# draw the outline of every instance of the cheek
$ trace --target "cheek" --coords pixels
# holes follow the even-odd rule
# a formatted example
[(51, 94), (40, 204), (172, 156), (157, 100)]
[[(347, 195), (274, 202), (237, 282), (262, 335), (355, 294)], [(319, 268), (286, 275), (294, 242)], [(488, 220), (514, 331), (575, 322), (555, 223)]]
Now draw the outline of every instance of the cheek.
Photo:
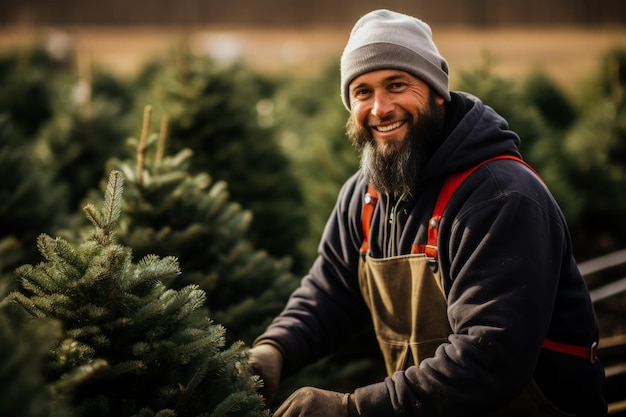
[(350, 116), (355, 124), (362, 126), (366, 124), (367, 118), (369, 113), (360, 102), (356, 102), (352, 104), (351, 110), (351, 114)]

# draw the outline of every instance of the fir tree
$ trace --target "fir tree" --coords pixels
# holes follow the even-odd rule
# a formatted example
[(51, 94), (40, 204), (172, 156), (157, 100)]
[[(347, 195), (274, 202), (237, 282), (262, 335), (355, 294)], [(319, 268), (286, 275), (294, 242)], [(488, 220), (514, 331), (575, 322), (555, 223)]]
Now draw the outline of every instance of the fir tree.
[(34, 417), (67, 417), (71, 416), (68, 404), (61, 401), (53, 401), (44, 374), (48, 353), (60, 337), (61, 331), (58, 321), (46, 319), (40, 319), (27, 322), (24, 314), (20, 311), (11, 311), (6, 307), (0, 309), (0, 353), (2, 360), (0, 367), (0, 415), (7, 416)]
[(526, 79), (522, 88), (529, 100), (539, 111), (546, 123), (558, 131), (562, 131), (570, 127), (575, 122), (578, 117), (577, 110), (573, 102), (558, 85), (543, 72), (535, 72)]
[(131, 249), (116, 243), (115, 228), (122, 210), (123, 174), (114, 170), (110, 175), (102, 210), (97, 210), (91, 203), (85, 207), (85, 213), (93, 225), (92, 232), (81, 245), (74, 246), (60, 237), (55, 238), (42, 234), (38, 239), (38, 248), (46, 260), (35, 266), (25, 265), (16, 270), (22, 281), (23, 291), (12, 293), (0, 304), (17, 303), (32, 317), (55, 319), (61, 323), (63, 332), (60, 342), (54, 346), (47, 373), (55, 400), (71, 399), (76, 416), (268, 416), (261, 398), (255, 391), (259, 383), (258, 378), (245, 375), (241, 370), (247, 359), (247, 351), (241, 342), (225, 347), (224, 327), (211, 323), (202, 307), (207, 299), (205, 293), (193, 284), (177, 290), (169, 289), (162, 281), (181, 275), (177, 258), (147, 255), (137, 263), (133, 263)]
[(65, 67), (51, 57), (39, 43), (29, 47), (5, 53), (0, 58), (0, 115), (9, 120), (11, 123), (26, 140), (32, 140), (41, 126), (52, 117), (52, 101), (51, 82)]
[(0, 299), (4, 298), (10, 291), (15, 289), (13, 269), (23, 259), (22, 248), (20, 243), (14, 236), (0, 237)]
[(277, 130), (281, 145), (291, 160), (294, 173), (303, 190), (310, 232), (300, 243), (300, 249), (305, 256), (308, 266), (312, 263), (317, 255), (317, 248), (326, 222), (335, 203), (341, 185), (358, 169), (359, 157), (345, 133), (345, 126), (348, 114), (337, 93), (337, 87), (340, 83), (339, 72), (334, 64), (328, 66), (319, 76), (307, 78), (299, 77), (284, 79), (272, 100), (272, 118)]
[(80, 66), (78, 74), (69, 73), (62, 79), (54, 83), (53, 114), (49, 122), (42, 126), (38, 134), (37, 141), (38, 152), (46, 168), (54, 174), (56, 183), (66, 184), (68, 191), (68, 206), (72, 209), (79, 207), (89, 190), (97, 187), (102, 175), (102, 168), (107, 160), (114, 156), (121, 156), (125, 150), (124, 141), (131, 133), (131, 122), (128, 115), (133, 103), (131, 87), (87, 62)]
[(626, 101), (624, 93), (626, 86), (626, 50), (616, 50), (607, 53), (602, 62), (598, 74), (588, 86), (584, 98), (580, 117), (564, 137), (564, 145), (568, 152), (567, 159), (570, 165), (568, 172), (573, 183), (577, 185), (577, 192), (584, 202), (580, 217), (578, 228), (572, 231), (576, 245), (588, 257), (598, 256), (605, 253), (624, 248), (626, 244), (626, 220), (623, 214), (626, 210), (626, 199), (623, 191), (626, 187)]
[[(195, 154), (187, 148), (170, 156), (166, 153), (167, 119), (162, 119), (159, 134), (150, 133), (151, 105), (144, 109), (143, 129), (139, 139), (129, 139), (129, 147), (136, 150), (137, 158), (127, 160), (111, 159), (108, 169), (122, 171), (125, 176), (124, 210), (120, 220), (121, 226), (117, 236), (120, 241), (133, 248), (135, 255), (139, 257), (149, 253), (169, 253), (178, 257), (185, 274), (171, 284), (176, 288), (189, 284), (198, 285), (207, 292), (209, 316), (227, 328), (227, 339), (251, 343), (282, 309), (298, 282), (290, 271), (288, 259), (276, 259), (263, 250), (257, 250), (248, 238), (250, 213), (230, 199), (227, 184), (223, 181), (214, 182), (207, 173), (189, 174), (190, 163)], [(284, 399), (295, 389), (304, 385), (314, 385), (332, 388), (353, 389), (364, 381), (377, 380), (379, 368), (372, 363), (371, 356), (380, 354), (373, 338), (369, 344), (359, 340), (337, 356), (322, 361), (282, 384), (279, 400)]]
[(23, 130), (18, 127), (15, 121), (5, 114), (0, 114), (0, 179), (0, 241), (11, 238), (18, 247), (19, 256), (9, 263), (7, 259), (0, 267), (0, 274), (4, 266), (6, 272), (11, 270), (21, 263), (34, 262), (38, 255), (36, 249), (26, 243), (34, 241), (41, 232), (51, 233), (66, 220), (68, 213), (65, 203), (66, 189), (63, 185), (55, 182), (52, 173), (45, 169), (38, 157), (34, 144), (24, 136)]
[(207, 58), (195, 57), (182, 51), (173, 64), (164, 65), (160, 72), (152, 73), (152, 82), (143, 79), (143, 83), (148, 84), (154, 97), (149, 99), (157, 114), (165, 113), (170, 117), (169, 144), (171, 151), (175, 153), (184, 149), (193, 149), (194, 156), (190, 163), (190, 173), (209, 172), (216, 181), (227, 181), (232, 198), (254, 214), (250, 224), (248, 237), (256, 247), (266, 249), (271, 255), (279, 257), (290, 256), (297, 270), (305, 267), (298, 246), (299, 240), (307, 234), (307, 222), (301, 190), (291, 171), (289, 159), (284, 155), (272, 129), (259, 121), (258, 106), (273, 89), (272, 83), (237, 65), (224, 67)]
[(195, 154), (187, 148), (169, 156), (166, 151), (167, 118), (163, 119), (159, 135), (149, 133), (152, 108), (147, 106), (144, 113), (144, 122), (140, 139), (129, 139), (129, 147), (135, 150), (137, 157), (132, 159), (112, 159), (107, 169), (123, 171), (126, 181), (121, 228), (118, 234), (119, 240), (132, 248), (137, 258), (152, 253), (173, 255), (179, 258), (185, 274), (170, 285), (177, 288), (194, 283), (206, 292), (211, 317), (228, 329), (227, 337), (251, 343), (281, 310), (288, 296), (298, 283), (290, 271), (291, 264), (288, 258), (276, 259), (264, 250), (256, 249), (249, 238), (251, 213), (230, 199), (228, 185), (223, 181), (215, 181), (206, 173), (191, 174), (189, 169)]

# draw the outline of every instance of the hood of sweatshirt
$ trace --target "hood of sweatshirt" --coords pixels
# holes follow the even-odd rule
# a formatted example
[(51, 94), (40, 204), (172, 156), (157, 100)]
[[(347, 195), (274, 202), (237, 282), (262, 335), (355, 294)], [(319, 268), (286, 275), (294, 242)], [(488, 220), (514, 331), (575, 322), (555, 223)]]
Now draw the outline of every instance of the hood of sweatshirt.
[(453, 92), (451, 102), (446, 109), (447, 130), (439, 146), (425, 164), (420, 173), (419, 183), (447, 176), (452, 173), (468, 169), (487, 159), (500, 155), (512, 155), (520, 157), (519, 149), (520, 139), (516, 133), (510, 130), (507, 121), (479, 99), (467, 93)]

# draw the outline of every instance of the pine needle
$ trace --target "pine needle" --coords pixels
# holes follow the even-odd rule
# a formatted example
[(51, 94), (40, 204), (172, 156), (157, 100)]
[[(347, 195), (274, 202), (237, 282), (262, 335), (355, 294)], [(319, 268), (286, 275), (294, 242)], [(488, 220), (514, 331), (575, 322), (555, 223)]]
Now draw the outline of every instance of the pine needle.
[(105, 200), (103, 209), (105, 210), (104, 222), (106, 230), (108, 231), (112, 230), (118, 219), (121, 213), (123, 186), (124, 179), (120, 171), (112, 171), (110, 174), (106, 192), (105, 195)]

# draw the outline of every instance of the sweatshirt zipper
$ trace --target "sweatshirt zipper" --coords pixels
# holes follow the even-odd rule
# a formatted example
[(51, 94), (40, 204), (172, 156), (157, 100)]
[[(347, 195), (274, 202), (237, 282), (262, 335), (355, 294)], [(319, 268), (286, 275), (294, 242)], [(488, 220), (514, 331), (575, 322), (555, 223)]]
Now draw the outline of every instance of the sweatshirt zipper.
[(390, 257), (397, 256), (396, 235), (396, 230), (397, 224), (396, 219), (396, 215), (399, 206), (403, 200), (404, 196), (403, 194), (398, 200), (391, 204), (391, 199), (388, 200), (386, 210), (386, 219), (384, 231), (384, 236), (386, 244), (382, 247), (385, 247), (387, 252), (384, 257)]

